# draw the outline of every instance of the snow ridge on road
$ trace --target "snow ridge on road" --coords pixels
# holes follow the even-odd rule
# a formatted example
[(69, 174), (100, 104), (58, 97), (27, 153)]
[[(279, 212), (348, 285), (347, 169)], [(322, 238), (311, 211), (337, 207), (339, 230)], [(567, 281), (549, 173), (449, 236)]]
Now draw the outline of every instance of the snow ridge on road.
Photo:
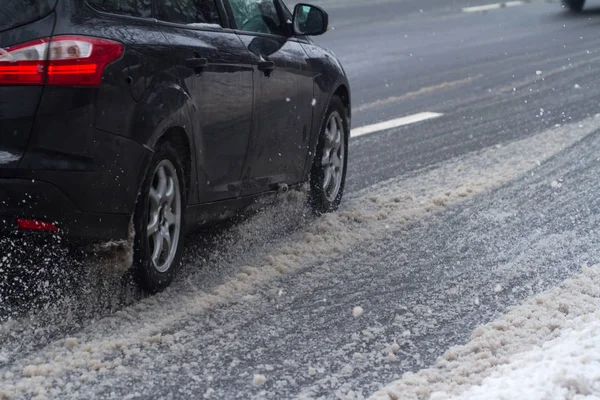
[[(153, 365), (159, 351), (184, 352), (191, 335), (184, 327), (186, 321), (195, 316), (201, 315), (215, 306), (234, 300), (244, 301), (244, 296), (285, 274), (291, 273), (316, 260), (323, 262), (350, 250), (358, 244), (383, 238), (391, 228), (401, 226), (409, 220), (422, 217), (509, 182), (537, 166), (542, 162), (600, 128), (600, 119), (590, 118), (580, 123), (550, 130), (519, 141), (491, 148), (444, 163), (421, 173), (391, 180), (361, 191), (349, 197), (340, 211), (320, 218), (285, 241), (284, 245), (264, 257), (264, 262), (239, 268), (231, 277), (209, 291), (201, 289), (194, 282), (194, 276), (161, 294), (148, 298), (85, 327), (78, 334), (63, 338), (22, 359), (10, 342), (0, 352), (4, 361), (0, 367), (0, 377), (4, 377), (0, 392), (0, 396), (28, 396), (67, 397), (88, 394), (92, 397), (106, 394), (103, 390), (124, 381), (127, 376), (144, 372), (146, 366)], [(9, 334), (18, 329), (28, 341), (36, 342), (36, 332), (28, 332), (25, 321), (12, 321), (0, 325), (0, 330)]]
[(559, 287), (533, 297), (519, 306), (510, 309), (498, 319), (475, 330), (469, 343), (451, 348), (430, 368), (414, 373), (408, 373), (370, 397), (371, 400), (425, 399), (436, 400), (461, 399), (565, 399), (575, 395), (600, 395), (598, 384), (600, 357), (598, 342), (600, 338), (600, 265), (589, 268), (584, 266), (582, 274), (566, 281)]

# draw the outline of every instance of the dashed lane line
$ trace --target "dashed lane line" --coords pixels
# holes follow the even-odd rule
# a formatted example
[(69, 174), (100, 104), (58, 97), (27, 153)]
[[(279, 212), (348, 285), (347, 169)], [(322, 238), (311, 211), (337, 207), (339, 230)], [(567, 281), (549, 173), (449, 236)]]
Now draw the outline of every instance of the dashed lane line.
[(356, 128), (351, 131), (351, 137), (357, 137), (387, 130), (398, 127), (412, 124), (440, 117), (444, 114), (432, 112), (422, 112), (415, 114), (383, 122)]
[(471, 13), (488, 11), (498, 9), (509, 7), (520, 6), (525, 4), (525, 1), (509, 1), (507, 2), (503, 2), (485, 5), (479, 6), (475, 6), (462, 8), (462, 11), (466, 13)]

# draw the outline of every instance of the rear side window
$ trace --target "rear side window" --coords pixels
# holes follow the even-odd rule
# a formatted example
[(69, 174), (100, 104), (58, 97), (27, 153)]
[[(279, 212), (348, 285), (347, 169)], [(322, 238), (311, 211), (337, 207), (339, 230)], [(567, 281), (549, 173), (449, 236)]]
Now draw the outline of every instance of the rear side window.
[(57, 0), (0, 0), (0, 31), (2, 31), (39, 20), (45, 16), (53, 10)]
[(221, 20), (215, 0), (163, 0), (158, 3), (158, 19), (169, 22), (184, 24), (214, 24), (222, 26)]
[(98, 10), (110, 13), (146, 18), (150, 18), (152, 15), (152, 0), (88, 0), (88, 3)]

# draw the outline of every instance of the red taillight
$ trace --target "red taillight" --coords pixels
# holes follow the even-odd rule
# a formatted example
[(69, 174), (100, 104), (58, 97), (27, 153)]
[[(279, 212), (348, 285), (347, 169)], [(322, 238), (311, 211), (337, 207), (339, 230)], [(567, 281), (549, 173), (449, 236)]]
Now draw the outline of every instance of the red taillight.
[(46, 57), (49, 39), (40, 39), (17, 45), (4, 49), (0, 49), (0, 85), (39, 85), (43, 84), (44, 74), (44, 70), (46, 62)]
[(58, 230), (57, 226), (53, 224), (48, 222), (30, 219), (24, 219), (18, 218), (17, 221), (18, 228), (21, 230), (38, 231), (44, 231), (57, 232)]
[(100, 86), (103, 72), (106, 65), (120, 58), (124, 48), (121, 43), (105, 39), (82, 36), (55, 36), (50, 39), (40, 39), (0, 50), (0, 85), (39, 85), (44, 84), (66, 86)]

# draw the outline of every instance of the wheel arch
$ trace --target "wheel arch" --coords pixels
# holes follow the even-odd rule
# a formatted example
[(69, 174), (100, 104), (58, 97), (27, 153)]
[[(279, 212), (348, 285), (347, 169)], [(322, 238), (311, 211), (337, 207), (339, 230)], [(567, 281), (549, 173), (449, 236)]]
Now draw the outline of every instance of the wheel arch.
[(191, 191), (192, 167), (192, 148), (189, 137), (185, 129), (181, 126), (172, 126), (165, 131), (159, 136), (154, 148), (156, 148), (164, 143), (171, 143), (176, 149), (181, 157), (181, 161), (184, 168), (185, 186), (187, 199), (189, 196)]
[[(304, 172), (304, 181), (307, 183), (310, 177), (310, 173), (314, 160), (318, 139), (327, 115), (327, 111), (332, 101), (335, 96), (339, 97), (347, 111), (346, 122), (348, 126), (348, 140), (350, 135), (351, 123), (351, 96), (348, 82), (344, 79), (340, 79), (332, 88), (328, 93), (322, 93), (319, 97), (323, 99), (324, 106), (319, 109), (315, 109), (313, 113), (312, 136), (309, 143), (307, 159)], [(316, 88), (320, 87), (317, 83)]]
[[(134, 139), (153, 152), (162, 143), (166, 141), (170, 142), (178, 149), (185, 172), (186, 188), (188, 203), (194, 204), (197, 199), (197, 187), (192, 183), (196, 181), (196, 155), (192, 121), (190, 115), (190, 98), (183, 88), (175, 84), (168, 84), (156, 90), (154, 96), (149, 96), (138, 107), (135, 118), (133, 134)], [(148, 159), (144, 168), (139, 172), (138, 181), (138, 196), (141, 185), (146, 174), (150, 159)]]
[(342, 101), (347, 111), (348, 115), (349, 122), (350, 122), (351, 116), (351, 109), (350, 94), (348, 86), (344, 84), (340, 84), (334, 92), (330, 99), (330, 103), (334, 96), (338, 96)]

